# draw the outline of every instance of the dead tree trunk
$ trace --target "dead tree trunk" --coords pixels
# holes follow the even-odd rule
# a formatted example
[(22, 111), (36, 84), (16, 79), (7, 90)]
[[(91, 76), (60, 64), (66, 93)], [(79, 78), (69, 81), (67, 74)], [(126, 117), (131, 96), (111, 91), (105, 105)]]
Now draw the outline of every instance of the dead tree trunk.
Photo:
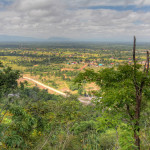
[(140, 150), (140, 139), (139, 135), (140, 131), (140, 122), (139, 124), (140, 119), (141, 105), (142, 96), (141, 98), (142, 94), (143, 93), (138, 93), (138, 90), (136, 93), (136, 102), (135, 115), (134, 119), (135, 119), (134, 129), (134, 133), (135, 145), (137, 146), (138, 150)]
[(137, 78), (136, 71), (137, 73), (136, 64), (135, 52), (136, 50), (136, 39), (134, 36), (133, 52), (133, 60), (134, 64), (133, 73), (133, 78), (134, 86), (136, 91), (135, 100), (136, 101), (135, 110), (134, 121), (135, 119), (134, 128), (134, 132), (135, 146), (136, 146), (138, 150), (140, 150), (140, 135), (139, 137), (140, 131), (140, 117), (141, 107), (142, 97), (142, 93), (145, 82), (144, 79), (146, 75), (147, 77), (149, 70), (149, 53), (147, 50), (147, 59), (144, 67), (143, 78), (142, 77), (140, 84), (138, 81), (137, 83)]

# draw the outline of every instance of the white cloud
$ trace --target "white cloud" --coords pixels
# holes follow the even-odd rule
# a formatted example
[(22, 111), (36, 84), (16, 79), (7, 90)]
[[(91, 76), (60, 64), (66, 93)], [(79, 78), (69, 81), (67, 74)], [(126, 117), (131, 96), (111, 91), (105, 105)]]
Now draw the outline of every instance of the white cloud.
[(150, 1), (148, 0), (143, 0), (143, 5), (150, 5)]
[(122, 6), (133, 5), (137, 5), (137, 6), (141, 5), (145, 5), (150, 4), (150, 1), (148, 0), (69, 0), (69, 4), (76, 7), (80, 7), (85, 6), (83, 7), (94, 6)]
[(131, 1), (127, 0), (122, 1), (118, 0), (100, 0), (102, 1), (96, 0), (69, 0), (71, 1), (65, 0), (33, 0), (35, 1), (27, 0), (15, 0), (13, 4), (9, 6), (4, 10), (0, 14), (0, 34), (27, 36), (43, 38), (46, 38), (54, 36), (58, 36), (74, 38), (80, 39), (85, 38), (89, 38), (100, 39), (104, 38), (115, 39), (132, 37), (134, 35), (138, 35), (141, 37), (150, 37), (149, 32), (150, 34), (150, 22), (149, 20), (150, 16), (150, 12), (145, 13), (143, 12), (125, 11), (121, 11), (105, 9), (79, 9), (79, 7), (85, 6), (85, 7), (89, 6), (98, 5), (134, 5), (132, 4), (140, 5), (144, 5), (148, 4), (148, 0), (142, 1), (144, 0), (135, 0)]

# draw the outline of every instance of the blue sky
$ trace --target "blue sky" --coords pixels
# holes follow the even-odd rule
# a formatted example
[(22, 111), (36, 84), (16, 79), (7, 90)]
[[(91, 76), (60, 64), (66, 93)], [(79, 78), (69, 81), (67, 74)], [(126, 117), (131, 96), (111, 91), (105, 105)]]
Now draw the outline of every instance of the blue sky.
[(139, 41), (149, 41), (150, 37), (150, 0), (0, 0), (0, 29), (0, 35), (4, 35), (23, 36), (41, 38), (58, 37), (62, 37), (80, 40), (87, 40), (112, 41), (130, 41), (135, 34)]
[(5, 11), (6, 9), (6, 7), (10, 6), (13, 2), (13, 0), (0, 0), (0, 11)]
[(2, 5), (6, 6), (10, 5), (15, 1), (11, 0), (1, 0), (0, 3), (0, 4), (4, 4)]
[[(136, 12), (140, 11), (145, 12), (150, 12), (150, 6), (139, 6), (139, 7), (135, 5), (129, 5), (125, 6), (91, 6), (84, 9), (106, 9), (110, 10), (123, 11), (129, 11), (130, 10)], [(83, 6), (82, 10), (84, 8)]]

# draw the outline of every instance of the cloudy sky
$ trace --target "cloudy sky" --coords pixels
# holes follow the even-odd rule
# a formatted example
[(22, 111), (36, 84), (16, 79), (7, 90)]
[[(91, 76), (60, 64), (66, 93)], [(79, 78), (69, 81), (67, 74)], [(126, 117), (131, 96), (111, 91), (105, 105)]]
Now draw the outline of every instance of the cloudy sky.
[(0, 35), (9, 35), (33, 37), (40, 38), (59, 37), (63, 37), (82, 40), (86, 40), (93, 39), (91, 40), (110, 41), (128, 41), (132, 39), (133, 35), (136, 35), (139, 41), (150, 41), (150, 0), (0, 0)]

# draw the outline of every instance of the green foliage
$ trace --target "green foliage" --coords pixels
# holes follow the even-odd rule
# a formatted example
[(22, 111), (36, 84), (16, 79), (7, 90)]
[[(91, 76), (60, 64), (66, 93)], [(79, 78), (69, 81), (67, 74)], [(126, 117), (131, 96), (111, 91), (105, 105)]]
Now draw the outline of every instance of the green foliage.
[[(26, 87), (25, 83), (21, 83), (20, 88), (16, 83), (17, 78), (19, 77), (19, 73), (9, 68), (6, 72), (4, 68), (0, 71), (6, 76), (5, 81), (1, 86), (1, 89), (7, 89), (11, 92), (18, 93), (18, 97), (7, 98), (7, 96), (1, 98), (0, 110), (1, 112), (0, 135), (0, 149), (16, 149), (21, 150), (32, 149), (55, 150), (59, 149), (68, 150), (112, 150), (116, 149), (125, 150), (135, 149), (133, 134), (133, 130), (134, 120), (132, 120), (130, 115), (134, 115), (135, 95), (135, 91), (133, 81), (133, 74), (134, 70), (132, 64), (131, 66), (126, 64), (117, 68), (108, 68), (95, 73), (93, 70), (87, 70), (83, 73), (80, 73), (75, 80), (80, 85), (90, 82), (95, 82), (100, 88), (96, 95), (94, 102), (93, 100), (94, 105), (85, 106), (81, 104), (76, 96), (70, 95), (70, 97), (65, 97), (48, 94), (47, 90), (41, 90), (37, 87), (29, 88)], [(145, 149), (149, 149), (149, 128), (150, 123), (149, 116), (150, 113), (148, 100), (150, 96), (149, 93), (150, 90), (149, 85), (149, 78), (145, 76), (145, 74), (141, 73), (141, 66), (137, 64), (136, 70), (137, 80), (139, 84), (143, 76), (146, 84), (143, 90), (143, 96), (144, 102), (142, 106), (142, 115), (146, 117), (141, 118), (140, 127), (141, 125), (141, 137), (142, 143), (141, 148)], [(128, 104), (130, 107), (130, 111), (128, 114), (127, 109)], [(72, 88), (76, 89), (79, 85), (73, 85)], [(11, 78), (11, 83), (12, 85), (9, 84)], [(57, 71), (58, 75), (60, 70)], [(68, 74), (70, 77), (70, 72)]]
[(123, 123), (127, 124), (128, 129), (127, 127), (124, 131), (121, 131), (119, 139), (119, 146), (123, 149), (133, 149), (135, 148), (133, 131), (137, 130), (137, 127), (135, 123), (136, 122), (135, 118), (136, 112), (135, 113), (136, 107), (136, 95), (137, 89), (135, 89), (135, 75), (136, 77), (136, 86), (140, 89), (142, 83), (144, 83), (144, 87), (142, 87), (143, 93), (143, 98), (141, 110), (142, 112), (146, 107), (147, 103), (149, 99), (149, 94), (148, 94), (150, 83), (149, 76), (150, 75), (142, 71), (143, 70), (142, 66), (138, 64), (134, 65), (130, 65), (126, 64), (124, 65), (119, 66), (116, 68), (108, 68), (95, 72), (92, 70), (87, 70), (84, 72), (79, 74), (75, 80), (74, 81), (80, 85), (86, 82), (95, 82), (100, 88), (100, 90), (96, 95), (97, 98), (94, 101), (98, 110), (101, 112), (101, 117), (97, 120), (99, 121), (99, 125), (98, 129), (99, 131), (106, 130), (109, 128), (117, 128), (117, 126), (121, 126), (122, 122)]
[(76, 84), (71, 83), (69, 89), (73, 91), (78, 90), (78, 85)]
[(7, 93), (5, 92), (9, 93), (11, 89), (15, 89), (17, 86), (17, 81), (16, 81), (20, 76), (20, 75), (19, 71), (15, 71), (13, 70), (9, 67), (5, 68), (2, 68), (0, 71), (0, 91), (1, 95), (3, 93)]
[(75, 134), (77, 134), (88, 131), (96, 129), (96, 122), (92, 120), (88, 121), (82, 121), (79, 123), (74, 124), (74, 126), (72, 127), (72, 131), (73, 130)]
[(117, 142), (115, 130), (106, 130), (106, 132), (99, 135), (99, 139), (100, 149), (104, 150), (107, 149), (105, 150), (109, 149), (107, 150), (113, 150), (115, 147), (116, 142), (117, 144), (116, 140)]
[[(75, 80), (76, 83), (83, 83), (83, 81), (91, 82), (95, 82), (101, 88), (100, 95), (98, 96), (102, 97), (101, 102), (103, 107), (110, 107), (118, 109), (122, 108), (121, 112), (122, 110), (123, 112), (126, 107), (126, 105), (130, 104), (130, 106), (133, 105), (134, 107), (135, 101), (134, 102), (135, 96), (135, 92), (133, 80), (133, 66), (131, 65), (126, 64), (126, 65), (119, 66), (117, 69), (113, 68), (108, 68), (104, 69), (101, 71), (97, 72), (97, 73), (92, 70), (87, 70), (83, 73), (80, 73), (78, 77)], [(141, 71), (141, 66), (139, 65), (137, 65), (136, 69), (137, 81), (140, 85), (140, 82), (145, 74), (144, 75)], [(146, 86), (143, 89), (147, 91), (147, 86), (150, 84), (149, 77), (145, 77)], [(144, 95), (145, 97), (146, 99), (146, 95)]]
[(9, 150), (9, 148), (15, 148), (19, 147), (22, 143), (23, 141), (22, 137), (18, 136), (20, 135), (16, 135), (12, 134), (14, 135), (8, 135), (10, 136), (6, 137), (5, 142)]
[(118, 131), (119, 135), (119, 145), (121, 148), (121, 150), (131, 150), (136, 149), (136, 147), (134, 143), (133, 133), (131, 127), (126, 125), (121, 125), (121, 126)]

